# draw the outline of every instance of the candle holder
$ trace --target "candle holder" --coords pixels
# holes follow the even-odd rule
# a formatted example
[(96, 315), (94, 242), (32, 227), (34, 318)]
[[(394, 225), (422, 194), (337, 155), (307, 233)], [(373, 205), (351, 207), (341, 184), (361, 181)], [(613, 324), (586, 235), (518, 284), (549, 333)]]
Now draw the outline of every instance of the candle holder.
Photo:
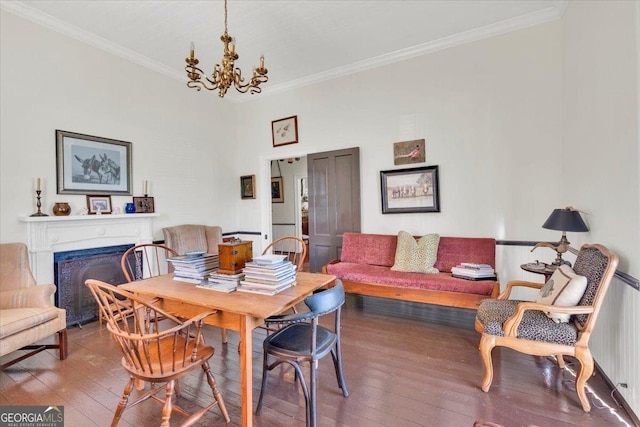
[(37, 212), (29, 216), (32, 217), (36, 217), (49, 216), (46, 214), (41, 212), (41, 190), (36, 190), (37, 206)]

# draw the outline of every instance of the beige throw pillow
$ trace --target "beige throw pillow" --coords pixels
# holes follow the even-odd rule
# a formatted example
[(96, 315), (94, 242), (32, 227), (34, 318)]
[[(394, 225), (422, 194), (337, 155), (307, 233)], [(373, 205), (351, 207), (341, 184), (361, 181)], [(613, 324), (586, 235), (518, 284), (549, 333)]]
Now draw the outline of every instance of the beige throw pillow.
[[(586, 277), (578, 275), (574, 272), (572, 268), (566, 265), (563, 265), (556, 269), (550, 278), (540, 290), (536, 299), (536, 302), (549, 305), (566, 306), (574, 306), (578, 304), (582, 297), (586, 289), (587, 283)], [(564, 323), (568, 322), (570, 318), (570, 314), (546, 313), (546, 315), (557, 323)]]
[(440, 273), (438, 269), (433, 267), (437, 259), (437, 254), (440, 236), (437, 234), (429, 234), (422, 237), (417, 241), (411, 234), (404, 231), (400, 231), (397, 240), (397, 245), (394, 264), (390, 269), (394, 271), (411, 272), (434, 274)]

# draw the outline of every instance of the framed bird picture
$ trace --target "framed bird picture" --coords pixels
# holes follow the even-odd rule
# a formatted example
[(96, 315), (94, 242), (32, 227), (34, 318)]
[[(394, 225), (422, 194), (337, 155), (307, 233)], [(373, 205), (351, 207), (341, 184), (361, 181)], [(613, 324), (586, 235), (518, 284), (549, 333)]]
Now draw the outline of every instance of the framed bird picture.
[(426, 161), (425, 142), (424, 138), (419, 140), (415, 140), (393, 143), (394, 165), (401, 165), (417, 163), (422, 163)]
[(281, 146), (285, 145), (298, 143), (298, 138), (297, 115), (272, 121), (272, 133), (273, 147)]

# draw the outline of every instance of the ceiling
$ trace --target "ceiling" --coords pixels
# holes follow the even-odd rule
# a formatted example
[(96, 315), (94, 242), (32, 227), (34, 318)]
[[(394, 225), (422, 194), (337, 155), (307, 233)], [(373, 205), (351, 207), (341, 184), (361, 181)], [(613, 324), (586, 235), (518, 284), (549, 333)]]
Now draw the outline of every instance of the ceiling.
[[(397, 0), (329, 0), (250, 1), (228, 0), (228, 33), (236, 39), (236, 51), (240, 57), (236, 64), (247, 76), (258, 63), (260, 55), (264, 54), (269, 80), (263, 87), (263, 95), (274, 93), (390, 63), (475, 40), (549, 21), (560, 17), (567, 0), (425, 0), (419, 1)], [(184, 64), (192, 40), (203, 71), (210, 73), (215, 63), (220, 63), (222, 55), (220, 36), (224, 30), (224, 5), (223, 1), (93, 0), (0, 1), (3, 9), (186, 83)], [(225, 99), (248, 100), (258, 95), (239, 95), (230, 91)]]

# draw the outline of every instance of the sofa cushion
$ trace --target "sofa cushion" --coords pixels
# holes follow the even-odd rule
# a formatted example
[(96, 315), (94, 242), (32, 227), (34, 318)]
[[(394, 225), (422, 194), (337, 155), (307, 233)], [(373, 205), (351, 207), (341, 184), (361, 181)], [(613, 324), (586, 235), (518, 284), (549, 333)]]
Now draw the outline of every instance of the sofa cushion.
[[(536, 298), (536, 302), (547, 305), (568, 306), (573, 306), (577, 305), (584, 293), (587, 286), (587, 278), (576, 274), (570, 266), (563, 265), (556, 269), (556, 270), (545, 284), (540, 290)], [(570, 314), (547, 312), (547, 316), (556, 322), (568, 322), (570, 318)]]
[(59, 309), (53, 306), (48, 308), (27, 308), (5, 309), (1, 310), (0, 317), (0, 338), (4, 338), (20, 332), (33, 329), (42, 324), (57, 318)]
[(448, 273), (442, 273), (426, 275), (422, 273), (392, 271), (389, 267), (370, 265), (355, 263), (340, 262), (335, 264), (328, 264), (326, 268), (328, 273), (346, 281), (359, 282), (396, 286), (402, 288), (413, 288), (465, 293), (490, 296), (496, 281), (473, 281), (455, 278)]
[(495, 253), (496, 241), (492, 238), (449, 237), (440, 236), (437, 260), (434, 266), (441, 272), (451, 272), (451, 268), (463, 262), (467, 262), (490, 265), (495, 269)]
[(344, 233), (340, 258), (341, 262), (375, 265), (391, 267), (394, 263), (395, 257), (397, 239), (397, 235), (361, 234), (363, 233)]
[(411, 272), (433, 274), (440, 272), (434, 267), (437, 257), (437, 253), (440, 236), (437, 234), (428, 234), (421, 237), (417, 240), (410, 234), (404, 231), (400, 231), (398, 235), (394, 264), (391, 268), (392, 271)]

